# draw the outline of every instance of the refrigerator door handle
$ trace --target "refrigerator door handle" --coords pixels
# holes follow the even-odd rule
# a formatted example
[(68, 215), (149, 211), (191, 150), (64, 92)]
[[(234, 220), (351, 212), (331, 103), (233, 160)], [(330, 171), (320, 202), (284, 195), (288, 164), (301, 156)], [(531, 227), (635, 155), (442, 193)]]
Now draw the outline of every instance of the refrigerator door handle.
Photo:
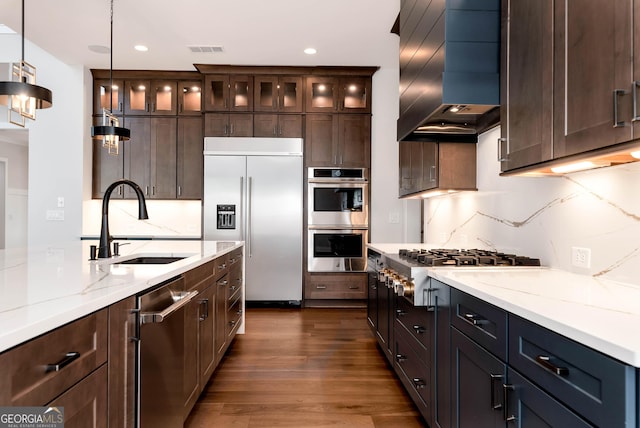
[(252, 207), (252, 178), (250, 175), (248, 178), (247, 203), (247, 228), (246, 241), (247, 251), (250, 259), (252, 256), (251, 242), (252, 234), (252, 223), (251, 225), (252, 213), (251, 211)]
[(244, 196), (244, 177), (240, 175), (240, 201), (239, 214), (240, 218), (238, 219), (241, 226), (240, 231), (240, 240), (245, 240), (246, 230), (244, 221), (244, 203), (245, 205)]

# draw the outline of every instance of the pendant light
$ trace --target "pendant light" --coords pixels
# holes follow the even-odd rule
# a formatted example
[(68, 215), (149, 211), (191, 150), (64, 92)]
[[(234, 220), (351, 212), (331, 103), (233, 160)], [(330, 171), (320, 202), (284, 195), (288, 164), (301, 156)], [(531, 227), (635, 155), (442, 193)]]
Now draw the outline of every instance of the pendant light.
[(51, 91), (43, 87), (36, 85), (36, 68), (32, 65), (24, 61), (25, 28), (24, 0), (22, 0), (22, 52), (21, 61), (11, 65), (11, 81), (0, 81), (0, 104), (8, 106), (8, 119), (10, 123), (24, 127), (26, 118), (35, 120), (35, 109), (48, 108), (52, 106), (52, 95)]
[(98, 126), (93, 126), (91, 130), (92, 138), (102, 140), (102, 146), (107, 149), (109, 154), (118, 155), (119, 151), (119, 142), (129, 140), (130, 136), (130, 130), (119, 126), (119, 119), (112, 114), (111, 108), (113, 104), (113, 92), (114, 88), (113, 81), (113, 0), (111, 0), (110, 19), (110, 83), (110, 88), (109, 109), (103, 108), (102, 125)]

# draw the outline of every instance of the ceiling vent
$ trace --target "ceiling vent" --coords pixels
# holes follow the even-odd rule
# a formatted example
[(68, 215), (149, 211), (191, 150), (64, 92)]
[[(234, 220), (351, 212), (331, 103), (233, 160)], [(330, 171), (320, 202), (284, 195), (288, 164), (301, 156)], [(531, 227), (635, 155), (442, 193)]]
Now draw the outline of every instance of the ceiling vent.
[(212, 45), (208, 46), (188, 46), (191, 52), (196, 53), (222, 53), (223, 51), (223, 47), (218, 45)]

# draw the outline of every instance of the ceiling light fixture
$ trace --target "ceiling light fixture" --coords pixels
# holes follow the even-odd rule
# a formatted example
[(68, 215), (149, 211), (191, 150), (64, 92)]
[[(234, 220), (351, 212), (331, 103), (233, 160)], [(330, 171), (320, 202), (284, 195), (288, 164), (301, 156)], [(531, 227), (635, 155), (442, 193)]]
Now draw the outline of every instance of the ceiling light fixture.
[(36, 68), (24, 60), (24, 29), (25, 25), (24, 0), (22, 0), (22, 54), (21, 61), (11, 65), (11, 80), (0, 82), (0, 104), (8, 106), (8, 119), (10, 123), (24, 127), (26, 118), (35, 120), (35, 109), (48, 108), (52, 106), (52, 95), (51, 91), (43, 87), (36, 85)]
[(312, 48), (306, 48), (305, 50), (304, 48), (304, 53), (310, 55), (312, 55), (317, 53), (316, 49)]
[(135, 44), (134, 49), (141, 52), (145, 52), (148, 51), (148, 47), (143, 45), (136, 45)]
[(112, 114), (111, 108), (113, 104), (113, 92), (114, 88), (113, 79), (113, 0), (111, 0), (110, 19), (110, 83), (110, 94), (109, 109), (103, 108), (102, 125), (92, 127), (91, 134), (94, 139), (102, 140), (102, 146), (107, 149), (109, 154), (114, 155), (118, 155), (119, 151), (119, 142), (129, 140), (130, 136), (130, 130), (119, 126), (119, 119)]

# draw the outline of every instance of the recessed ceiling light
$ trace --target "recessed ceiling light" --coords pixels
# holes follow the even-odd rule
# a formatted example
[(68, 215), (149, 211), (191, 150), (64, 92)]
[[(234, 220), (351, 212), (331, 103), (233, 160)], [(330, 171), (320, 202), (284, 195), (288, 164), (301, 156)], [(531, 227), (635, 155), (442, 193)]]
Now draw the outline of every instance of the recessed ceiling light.
[(314, 48), (306, 48), (304, 51), (305, 54), (312, 55), (317, 53), (316, 49)]
[(89, 45), (88, 48), (91, 51), (95, 53), (103, 54), (107, 54), (110, 53), (110, 48), (106, 46), (100, 45)]
[(134, 49), (138, 51), (144, 52), (148, 51), (148, 47), (143, 45), (138, 45), (134, 46)]

